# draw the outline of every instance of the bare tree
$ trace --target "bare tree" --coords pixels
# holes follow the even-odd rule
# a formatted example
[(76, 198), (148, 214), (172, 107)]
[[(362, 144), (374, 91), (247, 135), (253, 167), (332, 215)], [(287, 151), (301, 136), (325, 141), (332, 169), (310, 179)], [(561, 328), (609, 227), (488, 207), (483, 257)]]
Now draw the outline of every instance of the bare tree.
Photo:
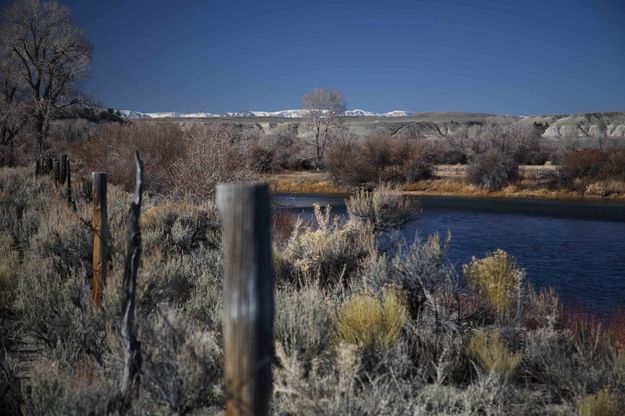
[(7, 162), (12, 165), (13, 159), (13, 151), (15, 143), (15, 139), (19, 133), (25, 126), (28, 120), (28, 115), (24, 98), (25, 92), (24, 85), (16, 74), (16, 63), (3, 56), (0, 59), (0, 144), (2, 151), (3, 158), (2, 162)]
[(346, 109), (345, 101), (341, 92), (336, 90), (327, 91), (322, 88), (315, 88), (312, 92), (308, 93), (303, 96), (302, 103), (303, 107), (306, 111), (304, 117), (304, 126), (312, 131), (312, 140), (310, 144), (315, 148), (316, 168), (318, 169), (322, 166), (326, 148), (329, 140), (333, 132), (340, 124), (340, 118), (344, 113)]
[(16, 73), (27, 86), (30, 91), (29, 99), (40, 152), (44, 150), (51, 121), (59, 109), (65, 106), (76, 103), (79, 96), (79, 82), (86, 76), (91, 56), (91, 46), (83, 32), (75, 26), (70, 10), (55, 1), (43, 2), (36, 0), (17, 0), (5, 10), (1, 29), (3, 54), (8, 59), (13, 59), (17, 62)]
[(599, 149), (604, 150), (608, 143), (608, 125), (602, 114), (585, 114), (580, 121), (577, 122), (575, 126), (578, 131), (581, 132), (584, 137), (591, 140), (596, 140)]

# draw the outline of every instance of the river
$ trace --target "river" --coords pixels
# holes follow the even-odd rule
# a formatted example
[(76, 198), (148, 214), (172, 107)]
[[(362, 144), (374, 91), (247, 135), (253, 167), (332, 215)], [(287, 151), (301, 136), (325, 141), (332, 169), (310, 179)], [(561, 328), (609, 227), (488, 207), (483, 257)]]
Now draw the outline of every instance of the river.
[[(459, 268), (474, 256), (479, 257), (500, 248), (517, 258), (518, 264), (525, 269), (527, 278), (538, 287), (554, 286), (565, 304), (586, 310), (608, 312), (617, 307), (625, 307), (625, 203), (605, 202), (497, 199), (446, 197), (418, 197), (422, 212), (417, 218), (404, 226), (402, 232), (407, 241), (413, 241), (416, 235), (424, 237), (437, 232), (444, 238), (449, 230), (452, 236), (449, 254), (449, 261)], [(316, 195), (294, 195), (276, 194), (273, 200), (309, 217), (313, 202), (332, 205), (334, 213), (346, 215), (343, 197)]]

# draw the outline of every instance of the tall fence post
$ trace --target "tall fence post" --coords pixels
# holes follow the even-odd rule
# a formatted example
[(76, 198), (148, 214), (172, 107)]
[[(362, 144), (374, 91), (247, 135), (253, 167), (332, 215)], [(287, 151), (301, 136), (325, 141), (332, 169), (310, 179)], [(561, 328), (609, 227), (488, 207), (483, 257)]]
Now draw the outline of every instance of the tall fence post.
[(92, 223), (93, 235), (93, 244), (92, 267), (93, 272), (92, 279), (92, 296), (95, 307), (99, 307), (101, 302), (102, 288), (106, 280), (107, 268), (107, 195), (107, 177), (106, 173), (100, 172), (92, 172), (92, 193), (93, 197), (92, 201), (93, 215)]
[(143, 163), (140, 158), (138, 152), (135, 152), (136, 178), (135, 195), (128, 212), (127, 248), (126, 252), (123, 285), (124, 295), (121, 328), (121, 337), (124, 348), (124, 370), (122, 384), (122, 392), (127, 395), (135, 384), (141, 365), (140, 343), (136, 340), (136, 330), (134, 322), (134, 317), (136, 298), (136, 283), (141, 251), (141, 236), (139, 222), (142, 201), (143, 183)]
[(224, 359), (226, 414), (230, 416), (251, 415), (267, 415), (272, 388), (272, 377), (271, 370), (273, 351), (273, 276), (271, 256), (270, 217), (270, 199), (268, 186), (263, 184), (229, 184), (217, 186), (217, 203), (223, 223), (222, 233), (225, 267), (224, 298)]
[(66, 154), (60, 155), (59, 181), (62, 184), (64, 184), (66, 179), (66, 172), (67, 162), (68, 158)]

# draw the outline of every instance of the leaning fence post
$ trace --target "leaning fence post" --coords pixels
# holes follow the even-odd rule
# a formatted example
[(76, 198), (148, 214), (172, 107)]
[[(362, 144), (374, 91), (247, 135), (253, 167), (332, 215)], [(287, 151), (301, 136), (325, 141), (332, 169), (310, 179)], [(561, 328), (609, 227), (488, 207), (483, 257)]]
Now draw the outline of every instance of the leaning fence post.
[(107, 179), (106, 173), (100, 172), (92, 172), (92, 193), (93, 197), (92, 202), (93, 211), (92, 226), (93, 233), (92, 278), (92, 295), (93, 301), (96, 307), (100, 307), (102, 287), (106, 279), (107, 269)]
[(136, 299), (136, 282), (141, 250), (141, 237), (139, 223), (142, 199), (143, 181), (143, 163), (140, 158), (138, 152), (135, 152), (136, 176), (136, 184), (134, 200), (131, 204), (128, 213), (127, 251), (126, 251), (123, 286), (124, 294), (121, 329), (121, 337), (124, 350), (124, 370), (122, 384), (122, 393), (127, 394), (135, 382), (141, 365), (140, 343), (136, 340), (136, 329), (134, 323), (134, 315)]
[(270, 199), (268, 186), (257, 184), (231, 184), (217, 186), (217, 203), (223, 223), (222, 233), (225, 268), (224, 295), (224, 361), (226, 412), (227, 416), (252, 415), (266, 415), (272, 388), (271, 370), (273, 351), (273, 276), (271, 256), (270, 221)]
[(59, 179), (59, 181), (61, 184), (65, 183), (67, 162), (68, 159), (66, 153), (60, 156)]

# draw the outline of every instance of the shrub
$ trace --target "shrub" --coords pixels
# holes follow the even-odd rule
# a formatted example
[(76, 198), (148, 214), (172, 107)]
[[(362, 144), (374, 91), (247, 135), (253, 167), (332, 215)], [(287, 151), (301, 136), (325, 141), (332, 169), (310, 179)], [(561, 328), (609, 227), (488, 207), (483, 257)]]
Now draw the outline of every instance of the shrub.
[(609, 152), (607, 158), (604, 168), (605, 175), (609, 178), (621, 180), (621, 181), (625, 180), (625, 149), (617, 149)]
[(166, 202), (146, 209), (141, 219), (143, 239), (145, 246), (148, 250), (158, 247), (166, 254), (188, 254), (201, 246), (215, 248), (219, 246), (221, 237), (218, 215), (214, 205), (210, 203), (199, 205), (193, 204), (186, 201)]
[(17, 284), (17, 275), (19, 263), (19, 259), (17, 253), (13, 248), (13, 238), (8, 234), (2, 234), (0, 237), (0, 312), (10, 306), (13, 298), (13, 292)]
[(497, 151), (490, 151), (485, 153), (475, 155), (472, 160), (467, 170), (467, 180), (471, 183), (479, 186), (490, 191), (496, 191), (502, 188), (518, 175), (518, 165), (513, 158)]
[(514, 373), (521, 363), (523, 356), (521, 352), (515, 353), (511, 352), (503, 342), (498, 331), (488, 335), (483, 331), (477, 331), (471, 338), (467, 347), (467, 351), (470, 357), (481, 365), (485, 369), (498, 375), (506, 377)]
[(198, 129), (191, 132), (189, 141), (180, 159), (177, 159), (173, 167), (174, 184), (178, 189), (182, 189), (195, 197), (210, 198), (214, 196), (215, 188), (218, 183), (249, 181), (255, 178), (252, 161), (246, 155), (239, 138), (236, 137), (236, 132), (217, 127), (208, 126), (203, 129)]
[(298, 215), (295, 213), (287, 209), (277, 209), (272, 212), (271, 220), (272, 222), (272, 239), (279, 244), (284, 244), (292, 234), (295, 228), (295, 224), (297, 223)]
[(377, 296), (368, 294), (355, 295), (348, 299), (338, 311), (336, 327), (339, 341), (362, 346), (366, 348), (374, 347), (383, 350), (392, 345), (397, 339), (407, 319), (407, 312), (404, 302), (394, 288), (384, 288), (382, 299)]
[(299, 288), (286, 287), (278, 289), (275, 298), (276, 303), (275, 336), (276, 341), (282, 344), (286, 350), (296, 352), (304, 362), (309, 364), (330, 352), (333, 339), (334, 327), (334, 316), (336, 308), (336, 298), (330, 293), (321, 289), (316, 285), (312, 284)]
[(622, 415), (625, 411), (617, 394), (612, 392), (607, 387), (596, 394), (592, 394), (578, 400), (577, 405), (578, 411), (580, 416), (617, 416)]
[(185, 140), (184, 133), (177, 123), (155, 123), (137, 122), (135, 123), (113, 124), (101, 125), (94, 134), (94, 138), (73, 148), (72, 152), (74, 167), (86, 173), (93, 171), (107, 171), (109, 183), (121, 185), (126, 191), (133, 191), (135, 183), (135, 175), (134, 154), (135, 150), (139, 151), (145, 167), (146, 174), (144, 183), (145, 191), (154, 192), (171, 190), (174, 185), (172, 173), (172, 167), (184, 156), (185, 146)]
[(571, 151), (564, 154), (561, 160), (560, 167), (560, 173), (563, 178), (568, 181), (572, 181), (579, 178), (598, 178), (602, 172), (602, 167), (606, 161), (606, 156), (604, 152), (598, 149), (585, 149), (581, 150)]
[(67, 363), (43, 359), (33, 365), (28, 378), (28, 395), (24, 405), (25, 413), (31, 415), (52, 415), (56, 416), (90, 414), (124, 414), (123, 401), (115, 381), (108, 377), (93, 361), (85, 360), (77, 364), (74, 368), (68, 367)]
[(490, 255), (482, 259), (473, 258), (471, 262), (462, 267), (465, 279), (470, 288), (478, 292), (487, 302), (491, 310), (499, 321), (506, 321), (519, 315), (522, 286), (524, 271), (518, 267), (514, 258), (509, 256), (505, 251), (499, 249)]
[(413, 219), (417, 211), (417, 204), (415, 200), (409, 197), (402, 195), (399, 188), (388, 185), (379, 185), (372, 191), (358, 190), (345, 201), (348, 214), (351, 221), (368, 221), (374, 225), (375, 229), (381, 230), (398, 227), (404, 223)]
[(170, 310), (163, 313), (159, 313), (143, 325), (142, 344), (148, 347), (145, 351), (144, 355), (142, 384), (150, 398), (157, 403), (166, 405), (174, 414), (185, 414), (210, 406), (221, 406), (223, 402), (221, 390), (222, 370), (222, 352), (216, 341), (215, 334), (202, 329), (201, 325), (189, 319), (178, 310)]
[(372, 228), (366, 224), (343, 223), (337, 218), (332, 218), (330, 207), (323, 210), (317, 203), (314, 207), (314, 224), (306, 227), (299, 223), (283, 249), (274, 251), (274, 264), (278, 281), (295, 281), (302, 278), (313, 281), (318, 281), (323, 289), (342, 283), (346, 284), (354, 277), (362, 260), (375, 251)]
[(433, 158), (430, 151), (424, 143), (409, 139), (382, 135), (373, 135), (360, 142), (340, 141), (332, 146), (329, 150), (326, 157), (326, 165), (329, 172), (337, 181), (350, 185), (371, 184), (381, 181), (385, 182), (400, 183), (411, 182), (431, 177), (434, 171)]
[(526, 300), (524, 310), (525, 325), (530, 329), (543, 328), (547, 328), (554, 329), (558, 321), (560, 312), (560, 306), (559, 299), (553, 287), (536, 291), (531, 283), (528, 283)]

